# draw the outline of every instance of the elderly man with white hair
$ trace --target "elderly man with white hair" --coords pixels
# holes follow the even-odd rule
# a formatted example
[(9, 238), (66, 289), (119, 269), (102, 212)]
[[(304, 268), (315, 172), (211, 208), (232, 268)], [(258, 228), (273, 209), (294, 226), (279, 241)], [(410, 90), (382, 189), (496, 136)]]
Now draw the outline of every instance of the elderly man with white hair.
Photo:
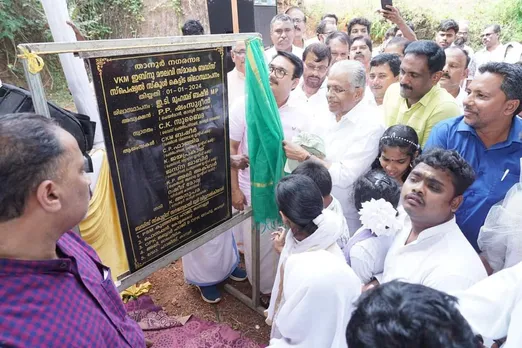
[(384, 131), (384, 127), (378, 116), (379, 110), (375, 107), (363, 102), (366, 83), (366, 72), (364, 67), (360, 62), (351, 60), (344, 60), (336, 63), (330, 68), (327, 83), (327, 99), (330, 113), (327, 117), (321, 118), (321, 122), (314, 127), (316, 131), (325, 141), (326, 156), (324, 160), (317, 158), (298, 145), (285, 141), (284, 146), (287, 158), (302, 161), (312, 158), (312, 159), (320, 162), (328, 168), (332, 178), (333, 187), (332, 194), (341, 202), (351, 235), (360, 227), (359, 215), (354, 205), (352, 194), (353, 185), (357, 178), (367, 171), (377, 156), (379, 140)]

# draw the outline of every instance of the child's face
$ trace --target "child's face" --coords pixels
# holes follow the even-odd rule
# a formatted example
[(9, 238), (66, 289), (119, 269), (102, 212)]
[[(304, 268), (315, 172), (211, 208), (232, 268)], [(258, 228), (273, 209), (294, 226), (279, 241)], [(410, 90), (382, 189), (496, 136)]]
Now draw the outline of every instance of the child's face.
[(409, 167), (412, 160), (410, 156), (404, 153), (400, 147), (393, 147), (385, 146), (379, 158), (380, 163), (382, 167), (388, 175), (396, 180), (402, 184), (402, 177)]

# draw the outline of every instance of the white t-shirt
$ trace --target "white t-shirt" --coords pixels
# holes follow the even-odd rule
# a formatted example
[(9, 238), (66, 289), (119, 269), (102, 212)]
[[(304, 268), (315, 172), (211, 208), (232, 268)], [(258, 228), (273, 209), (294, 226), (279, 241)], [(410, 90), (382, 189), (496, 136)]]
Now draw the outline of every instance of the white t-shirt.
[(487, 277), (486, 271), (479, 257), (458, 226), (454, 218), (443, 224), (422, 231), (416, 240), (406, 245), (405, 244), (410, 234), (412, 227), (410, 218), (406, 216), (403, 230), (397, 235), (386, 257), (383, 276), (383, 282), (388, 282), (396, 279), (412, 283), (421, 284), (445, 292), (464, 290), (481, 280)]
[[(310, 132), (311, 124), (311, 120), (308, 112), (301, 105), (294, 103), (290, 97), (286, 104), (280, 107), (279, 111), (285, 140), (292, 141), (293, 137), (303, 131)], [(243, 101), (239, 101), (233, 105), (230, 111), (229, 119), (230, 139), (236, 141), (240, 142), (240, 154), (248, 154), (247, 125), (245, 111), (245, 98)], [(240, 185), (250, 185), (250, 167), (239, 171), (239, 179)]]
[(326, 161), (332, 163), (329, 169), (333, 183), (332, 194), (340, 201), (348, 226), (351, 235), (361, 227), (359, 215), (353, 201), (353, 184), (359, 177), (369, 170), (378, 153), (378, 143), (385, 129), (378, 117), (373, 117), (379, 112), (377, 108), (360, 101), (353, 109), (343, 116), (339, 122), (336, 121), (336, 116), (331, 112), (318, 123), (314, 124), (315, 133), (323, 138), (325, 143)]

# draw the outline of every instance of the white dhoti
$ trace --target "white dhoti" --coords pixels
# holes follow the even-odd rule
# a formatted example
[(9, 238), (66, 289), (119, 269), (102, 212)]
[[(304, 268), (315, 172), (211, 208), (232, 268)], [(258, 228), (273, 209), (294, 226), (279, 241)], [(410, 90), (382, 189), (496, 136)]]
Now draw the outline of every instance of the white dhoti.
[(183, 270), (185, 279), (188, 283), (199, 286), (209, 286), (218, 284), (226, 280), (239, 264), (239, 255), (232, 231), (230, 230), (220, 235), (193, 251), (182, 257)]
[[(260, 291), (264, 294), (270, 294), (272, 290), (273, 285), (277, 271), (277, 267), (279, 259), (279, 255), (275, 252), (271, 238), (271, 231), (267, 230), (260, 234)], [(243, 235), (243, 246), (246, 270), (249, 281), (251, 284), (253, 279), (252, 266), (253, 257), (252, 252), (252, 247), (251, 218), (249, 218), (236, 227), (241, 228)], [(246, 197), (247, 203), (250, 207), (251, 203), (251, 198), (250, 183), (245, 185), (240, 182), (240, 188)]]

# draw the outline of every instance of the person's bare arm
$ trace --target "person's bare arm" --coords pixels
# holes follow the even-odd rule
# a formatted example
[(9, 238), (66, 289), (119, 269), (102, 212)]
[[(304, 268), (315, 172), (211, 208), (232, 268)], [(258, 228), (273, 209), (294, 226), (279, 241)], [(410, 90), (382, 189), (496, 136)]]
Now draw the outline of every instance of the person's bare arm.
[(402, 17), (399, 10), (395, 6), (387, 5), (388, 10), (381, 9), (379, 11), (383, 16), (386, 19), (390, 21), (396, 25), (403, 34), (404, 38), (405, 38), (411, 41), (416, 41), (417, 39), (416, 35), (412, 29), (408, 26)]
[[(243, 211), (247, 203), (246, 198), (242, 192), (239, 187), (238, 169), (231, 165), (231, 183), (232, 203), (233, 207), (239, 211)], [(238, 155), (240, 142), (230, 139), (230, 153), (231, 157)]]

